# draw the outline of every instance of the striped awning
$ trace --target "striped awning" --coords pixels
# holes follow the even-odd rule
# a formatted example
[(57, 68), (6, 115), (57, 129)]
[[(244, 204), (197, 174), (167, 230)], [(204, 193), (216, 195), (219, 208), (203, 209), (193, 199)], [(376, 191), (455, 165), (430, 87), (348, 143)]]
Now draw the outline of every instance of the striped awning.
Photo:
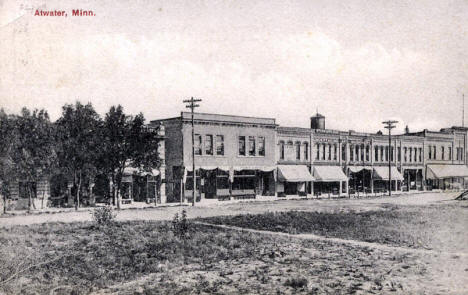
[(355, 173), (359, 172), (363, 170), (372, 170), (372, 167), (366, 166), (349, 166), (348, 168), (350, 172)]

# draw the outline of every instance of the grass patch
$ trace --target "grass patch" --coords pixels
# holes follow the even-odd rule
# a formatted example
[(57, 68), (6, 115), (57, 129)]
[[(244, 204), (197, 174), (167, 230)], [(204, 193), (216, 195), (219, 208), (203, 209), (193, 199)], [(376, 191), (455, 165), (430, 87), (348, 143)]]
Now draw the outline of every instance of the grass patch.
[(203, 219), (203, 221), (216, 224), (221, 224), (254, 229), (295, 234), (309, 233), (323, 236), (372, 242), (396, 246), (401, 246), (417, 248), (434, 248), (442, 250), (462, 251), (468, 248), (465, 242), (468, 231), (462, 224), (466, 225), (468, 210), (461, 206), (451, 204), (449, 205), (401, 207), (393, 206), (388, 206), (387, 210), (372, 211), (356, 213), (352, 212), (337, 212), (331, 213), (294, 211), (214, 217)]

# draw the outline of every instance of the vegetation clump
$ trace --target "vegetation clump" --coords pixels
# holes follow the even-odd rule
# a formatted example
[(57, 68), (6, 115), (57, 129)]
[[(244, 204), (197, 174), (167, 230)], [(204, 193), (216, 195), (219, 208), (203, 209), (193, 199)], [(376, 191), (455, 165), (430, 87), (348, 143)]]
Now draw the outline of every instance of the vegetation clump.
[(92, 213), (93, 219), (98, 225), (103, 225), (105, 226), (113, 224), (115, 222), (116, 214), (111, 206), (103, 206), (105, 207), (100, 207), (95, 209)]
[(180, 218), (178, 213), (176, 213), (172, 221), (172, 230), (175, 236), (176, 236), (182, 239), (185, 239), (189, 237), (188, 233), (189, 231), (189, 224), (187, 218), (186, 210), (184, 208), (181, 213)]

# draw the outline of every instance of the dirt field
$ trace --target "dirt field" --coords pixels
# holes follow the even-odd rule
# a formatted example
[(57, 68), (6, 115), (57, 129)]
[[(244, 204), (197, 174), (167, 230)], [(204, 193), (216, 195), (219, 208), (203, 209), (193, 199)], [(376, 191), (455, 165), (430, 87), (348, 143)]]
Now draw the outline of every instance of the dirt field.
[[(0, 294), (173, 294), (427, 294), (468, 294), (468, 202), (451, 200), (456, 194), (421, 194), (388, 198), (345, 200), (308, 200), (234, 204), (209, 208), (187, 207), (189, 218), (221, 216), (218, 223), (244, 227), (221, 228), (189, 221), (188, 238), (181, 238), (174, 232), (171, 222), (147, 220), (171, 219), (181, 208), (162, 208), (142, 210), (122, 210), (117, 217), (121, 222), (105, 227), (95, 227), (88, 212), (0, 218), (0, 222), (7, 221), (0, 235)], [(254, 221), (243, 223), (247, 217), (232, 217), (247, 212)], [(283, 218), (293, 218), (301, 222), (285, 222)], [(328, 220), (319, 226), (313, 226), (317, 220)], [(41, 224), (17, 226), (20, 222)], [(51, 220), (61, 221), (66, 223), (46, 223)], [(264, 212), (288, 212), (275, 214)], [(204, 218), (203, 222), (215, 222)]]

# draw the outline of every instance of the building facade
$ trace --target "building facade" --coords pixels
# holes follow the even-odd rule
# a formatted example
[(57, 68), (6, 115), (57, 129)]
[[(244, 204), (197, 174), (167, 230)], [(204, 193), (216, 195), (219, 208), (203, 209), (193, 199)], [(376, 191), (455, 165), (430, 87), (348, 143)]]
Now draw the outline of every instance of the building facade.
[[(309, 196), (347, 196), (357, 194), (374, 194), (388, 192), (389, 187), (394, 192), (441, 189), (461, 189), (468, 186), (468, 174), (466, 151), (468, 129), (460, 127), (445, 128), (437, 132), (425, 130), (413, 133), (407, 132), (393, 136), (390, 143), (388, 136), (380, 133), (365, 133), (325, 129), (325, 116), (318, 114), (311, 118), (310, 128), (277, 126), (275, 119), (194, 113), (195, 193), (196, 200), (225, 200), (270, 197), (276, 198), (290, 195)], [(177, 202), (191, 200), (193, 191), (192, 144), (192, 126), (191, 113), (184, 112), (178, 117), (152, 121), (151, 124), (163, 125), (166, 133), (165, 148), (165, 187), (168, 202)]]

